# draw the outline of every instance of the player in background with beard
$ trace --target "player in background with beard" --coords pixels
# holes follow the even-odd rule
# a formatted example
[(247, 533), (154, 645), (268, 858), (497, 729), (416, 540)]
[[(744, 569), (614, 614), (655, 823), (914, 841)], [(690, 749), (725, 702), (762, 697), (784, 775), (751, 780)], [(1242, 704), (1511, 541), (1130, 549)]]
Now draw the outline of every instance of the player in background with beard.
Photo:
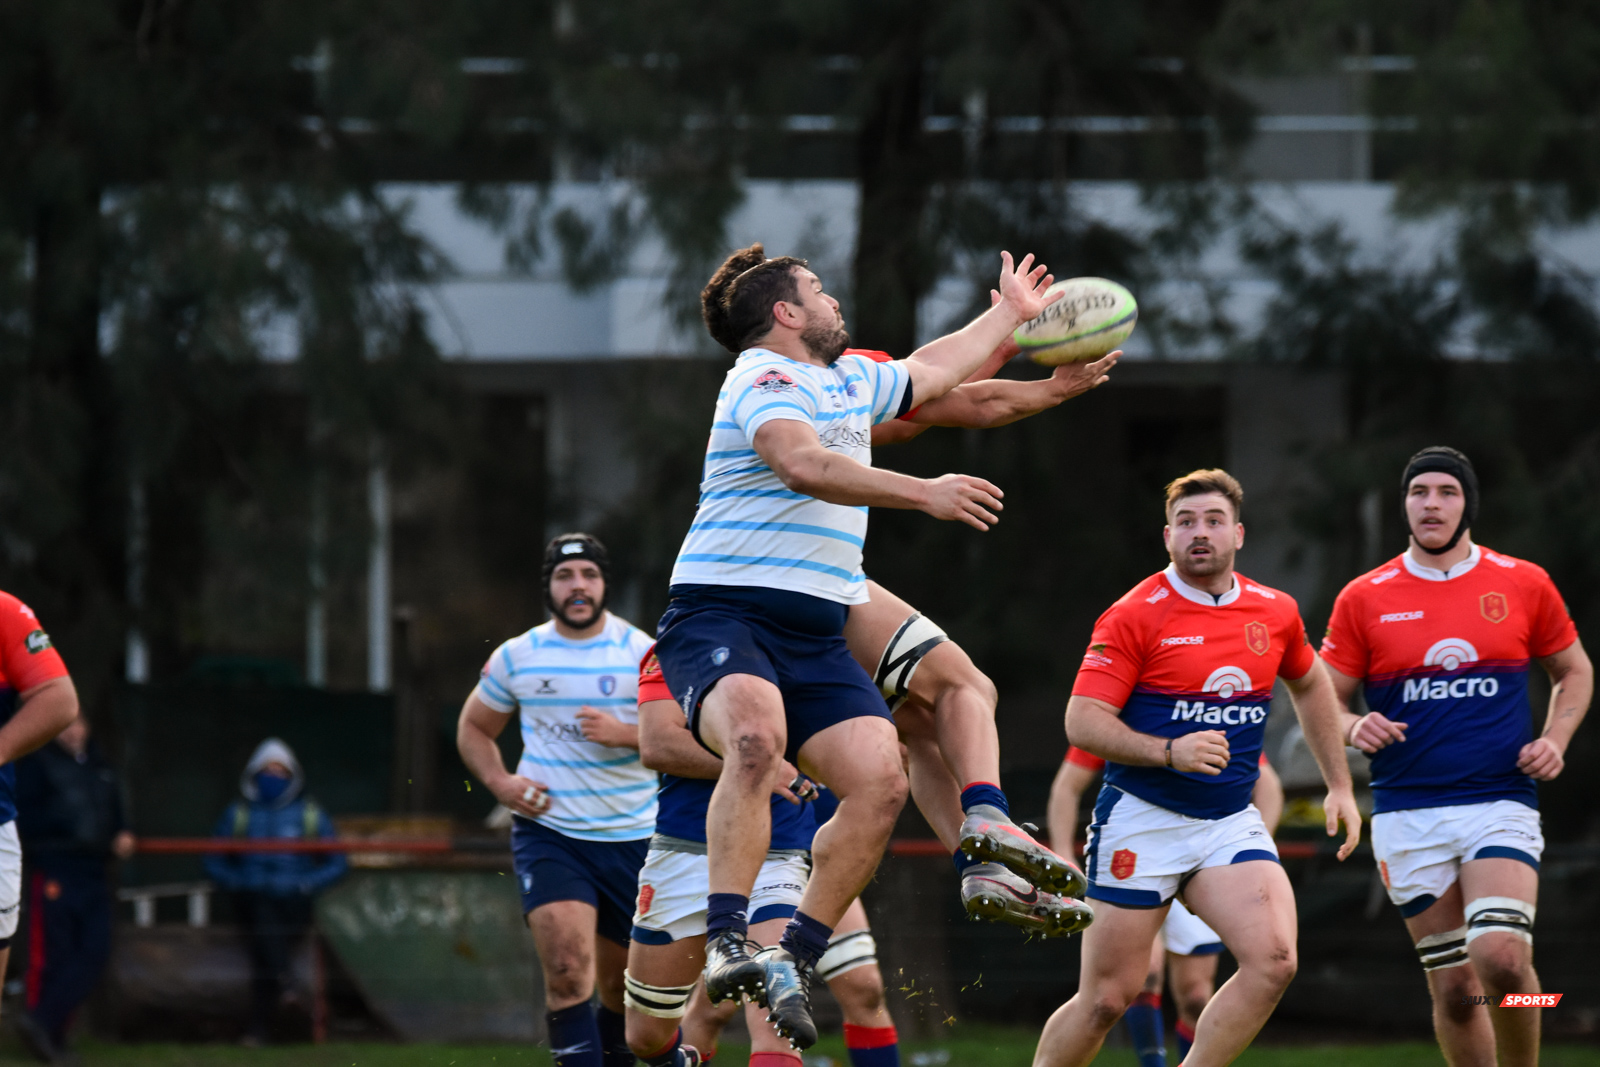
[(1347, 824), (1340, 860), (1357, 846), (1360, 830), (1333, 687), (1308, 644), (1294, 599), (1234, 573), (1234, 556), (1243, 545), (1242, 488), (1225, 470), (1198, 470), (1167, 486), (1164, 540), (1172, 565), (1139, 583), (1098, 619), (1067, 707), (1066, 730), (1073, 744), (1108, 761), (1090, 832), (1087, 868), (1097, 921), (1084, 933), (1078, 993), (1049, 1019), (1036, 1052), (1034, 1067), (1085, 1067), (1145, 982), (1152, 944), (1176, 895), (1219, 935), (1240, 966), (1200, 1014), (1188, 1067), (1219, 1067), (1237, 1057), (1265, 1023), (1297, 969), (1295, 897), (1258, 811), (1250, 805), (1274, 677), (1284, 678), (1310, 748), (1329, 787), (1324, 807), (1330, 836)]
[[(554, 537), (545, 550), (541, 577), (551, 620), (505, 642), (490, 656), (458, 719), (457, 747), (466, 766), (513, 815), (512, 848), (523, 908), (543, 969), (551, 1051), (556, 1067), (630, 1067), (635, 1060), (627, 1045), (623, 1013), (623, 978), (636, 885), (656, 816), (657, 776), (639, 762), (636, 708), (638, 666), (651, 642), (645, 633), (605, 609), (610, 560), (603, 545), (589, 534), (575, 533)], [(520, 718), (524, 748), (515, 774), (506, 770), (496, 739), (515, 715)], [(600, 1007), (590, 1006), (598, 989)]]
[[(1480, 494), (1471, 460), (1455, 449), (1432, 446), (1411, 457), (1401, 482), (1403, 513), (1411, 536), (1408, 551), (1347, 584), (1336, 601), (1322, 653), (1341, 701), (1352, 709), (1359, 689), (1370, 711), (1344, 713), (1344, 737), (1372, 757), (1373, 845), (1389, 895), (1401, 911), (1427, 976), (1438, 1042), (1450, 1067), (1492, 1067), (1526, 1067), (1539, 1062), (1541, 1008), (1498, 1006), (1506, 994), (1540, 991), (1532, 960), (1532, 937), (1543, 843), (1535, 784), (1559, 776), (1568, 744), (1587, 711), (1593, 692), (1593, 668), (1561, 597), (1546, 572), (1534, 564), (1477, 546), (1470, 537)], [(1541, 736), (1533, 737), (1527, 677), (1535, 660), (1552, 681), (1548, 712)]]

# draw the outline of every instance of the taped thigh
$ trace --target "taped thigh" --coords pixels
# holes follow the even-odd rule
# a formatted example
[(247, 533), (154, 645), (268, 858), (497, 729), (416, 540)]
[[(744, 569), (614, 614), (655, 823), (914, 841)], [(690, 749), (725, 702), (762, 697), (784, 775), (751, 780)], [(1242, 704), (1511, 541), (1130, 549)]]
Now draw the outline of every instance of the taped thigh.
[(1461, 966), (1468, 962), (1467, 944), (1468, 928), (1464, 926), (1454, 930), (1426, 936), (1414, 943), (1425, 972), (1429, 972)]
[(665, 1019), (678, 1019), (684, 1016), (688, 1003), (697, 983), (676, 987), (661, 987), (653, 986), (637, 981), (625, 970), (624, 975), (624, 1000), (626, 1006), (643, 1015)]
[(914, 613), (902, 622), (886, 645), (872, 679), (890, 705), (896, 705), (908, 695), (910, 681), (921, 661), (935, 646), (949, 639), (947, 634), (936, 624), (919, 613)]
[(1498, 896), (1476, 898), (1464, 908), (1467, 919), (1466, 943), (1470, 944), (1475, 939), (1488, 933), (1506, 933), (1514, 935), (1531, 945), (1536, 906), (1514, 898)]
[(864, 928), (840, 935), (830, 940), (828, 948), (819, 960), (815, 972), (819, 979), (826, 982), (856, 968), (877, 963), (875, 940), (870, 930)]

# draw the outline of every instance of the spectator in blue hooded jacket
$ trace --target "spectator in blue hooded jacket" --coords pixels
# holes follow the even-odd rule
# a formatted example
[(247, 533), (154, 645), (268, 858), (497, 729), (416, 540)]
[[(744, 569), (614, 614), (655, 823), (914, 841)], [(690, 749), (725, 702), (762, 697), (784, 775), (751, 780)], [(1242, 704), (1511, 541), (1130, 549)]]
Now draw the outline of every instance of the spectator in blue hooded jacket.
[[(222, 888), (233, 892), (236, 912), (247, 937), (252, 966), (252, 1010), (246, 1044), (264, 1043), (274, 1014), (280, 1006), (294, 1002), (294, 994), (288, 982), (291, 952), (311, 926), (313, 896), (343, 876), (348, 866), (344, 855), (335, 853), (247, 852), (206, 855), (206, 872)], [(327, 815), (304, 791), (304, 772), (290, 747), (278, 738), (269, 738), (256, 747), (240, 780), (242, 799), (228, 806), (214, 830), (217, 837), (280, 840), (298, 838), (333, 838), (336, 831)]]

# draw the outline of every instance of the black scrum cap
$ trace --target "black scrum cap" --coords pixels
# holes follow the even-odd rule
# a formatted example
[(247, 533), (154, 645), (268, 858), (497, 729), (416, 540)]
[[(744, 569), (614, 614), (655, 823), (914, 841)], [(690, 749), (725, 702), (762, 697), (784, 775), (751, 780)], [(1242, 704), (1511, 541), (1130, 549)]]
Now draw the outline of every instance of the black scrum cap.
[(609, 554), (600, 540), (589, 533), (575, 532), (562, 534), (552, 539), (546, 547), (542, 564), (541, 581), (547, 595), (554, 569), (563, 562), (578, 559), (588, 560), (596, 564), (609, 585), (610, 571)]

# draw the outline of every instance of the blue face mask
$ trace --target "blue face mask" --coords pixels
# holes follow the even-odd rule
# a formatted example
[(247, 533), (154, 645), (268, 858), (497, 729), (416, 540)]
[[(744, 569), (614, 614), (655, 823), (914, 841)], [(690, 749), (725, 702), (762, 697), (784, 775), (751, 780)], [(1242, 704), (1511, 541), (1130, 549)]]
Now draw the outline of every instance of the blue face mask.
[(259, 801), (268, 804), (274, 803), (282, 797), (290, 786), (292, 779), (280, 777), (264, 771), (256, 773), (254, 780), (257, 787)]

